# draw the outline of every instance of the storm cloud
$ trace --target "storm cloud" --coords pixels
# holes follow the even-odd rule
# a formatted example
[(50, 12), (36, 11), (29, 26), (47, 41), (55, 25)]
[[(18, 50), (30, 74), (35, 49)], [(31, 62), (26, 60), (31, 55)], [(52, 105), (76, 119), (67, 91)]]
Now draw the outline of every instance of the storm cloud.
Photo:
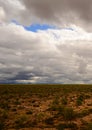
[(91, 22), (92, 20), (92, 14), (91, 16), (92, 8), (92, 1), (90, 0), (80, 0), (82, 1), (78, 0), (43, 0), (45, 1), (41, 0), (23, 0), (24, 5), (29, 12), (30, 10), (30, 14), (34, 13), (33, 14), (35, 17), (35, 15), (39, 18), (47, 20), (56, 21), (58, 22), (60, 19), (60, 22), (61, 20), (62, 22), (64, 17), (67, 21), (67, 18), (72, 21), (72, 19), (70, 18), (76, 19), (74, 18), (79, 18), (85, 21)]

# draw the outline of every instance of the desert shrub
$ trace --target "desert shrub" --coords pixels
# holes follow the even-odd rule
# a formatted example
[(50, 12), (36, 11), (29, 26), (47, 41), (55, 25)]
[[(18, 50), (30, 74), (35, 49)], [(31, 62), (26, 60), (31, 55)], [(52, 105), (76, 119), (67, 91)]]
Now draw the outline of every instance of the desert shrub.
[(90, 109), (85, 109), (83, 110), (79, 113), (77, 113), (78, 117), (83, 117), (90, 114)]
[(59, 124), (56, 128), (58, 130), (63, 130), (67, 128), (74, 129), (72, 130), (77, 130), (78, 129), (76, 124), (74, 123), (61, 123), (63, 124)]
[(80, 130), (92, 130), (92, 123), (90, 122), (91, 123), (86, 123), (85, 125), (80, 128)]
[(54, 118), (52, 117), (48, 117), (50, 118), (45, 119), (45, 123), (49, 125), (53, 125), (54, 123)]
[(36, 127), (38, 122), (37, 119), (33, 118), (32, 120), (32, 118), (30, 119), (29, 117), (27, 121), (25, 121), (24, 127), (28, 128), (32, 127)]
[(58, 113), (59, 115), (63, 115), (63, 114), (65, 107), (62, 105), (58, 106), (58, 107), (57, 111), (58, 109)]
[(57, 111), (58, 113), (58, 114), (62, 115), (64, 108), (64, 106), (62, 105), (58, 105), (52, 104), (48, 110), (53, 111)]
[(64, 130), (66, 128), (66, 124), (64, 123), (60, 124), (55, 128), (58, 130)]
[(0, 106), (2, 109), (6, 109), (6, 110), (10, 108), (8, 101), (2, 101), (1, 103), (0, 101)]
[(31, 114), (29, 115), (33, 114), (33, 111), (32, 110), (28, 110), (26, 113), (27, 114)]
[(61, 101), (63, 105), (67, 105), (67, 98), (65, 97), (63, 97)]
[(89, 110), (89, 113), (92, 113), (92, 108), (87, 109)]
[(85, 98), (84, 94), (80, 94), (78, 97), (79, 100), (83, 101)]
[(25, 115), (21, 115), (23, 116), (19, 116), (15, 121), (15, 127), (18, 128), (24, 128), (26, 126), (27, 120), (27, 116)]
[(0, 120), (0, 130), (4, 130), (5, 124), (4, 122)]
[(78, 130), (77, 124), (76, 124), (72, 122), (67, 124), (67, 128), (73, 129), (74, 130)]
[(76, 105), (78, 106), (82, 105), (82, 101), (78, 99), (77, 98)]
[(11, 110), (12, 112), (16, 112), (18, 110), (16, 108), (12, 108)]
[(37, 121), (42, 121), (45, 115), (44, 113), (41, 113), (37, 114), (36, 119), (37, 117)]
[(76, 101), (76, 105), (78, 106), (82, 105), (82, 104), (84, 100), (84, 95), (81, 94), (80, 97), (79, 95)]
[(52, 105), (48, 108), (48, 110), (53, 111), (58, 111), (58, 107), (60, 106), (54, 104), (50, 104)]
[(91, 96), (89, 94), (85, 94), (85, 99), (89, 99)]
[(63, 118), (68, 121), (70, 121), (76, 117), (76, 115), (73, 109), (74, 108), (69, 107), (65, 107), (67, 108), (64, 108), (63, 114)]
[(57, 95), (53, 101), (53, 104), (58, 105), (59, 103), (59, 97)]
[(3, 111), (3, 116), (2, 114), (3, 119), (7, 119), (8, 117), (8, 112), (7, 111)]
[(15, 105), (20, 105), (22, 103), (18, 100), (20, 99), (16, 99), (14, 102)]
[(87, 128), (87, 130), (92, 130), (92, 123), (88, 123)]
[(4, 120), (3, 121), (7, 119), (8, 117), (8, 112), (6, 110), (2, 110), (1, 112), (0, 110), (0, 120)]
[(89, 114), (89, 110), (88, 109), (84, 109), (80, 114), (81, 116), (85, 116)]
[(3, 130), (5, 127), (5, 121), (7, 120), (8, 116), (8, 112), (5, 110), (0, 110), (0, 130)]

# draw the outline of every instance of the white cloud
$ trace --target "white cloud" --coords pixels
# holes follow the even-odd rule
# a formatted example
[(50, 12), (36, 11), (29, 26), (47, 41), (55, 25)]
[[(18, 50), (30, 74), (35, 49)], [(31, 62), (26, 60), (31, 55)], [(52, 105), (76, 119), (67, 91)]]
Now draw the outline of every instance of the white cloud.
[(5, 13), (2, 7), (0, 7), (0, 25), (5, 19)]
[(5, 81), (9, 82), (10, 80), (13, 81), (19, 82), (24, 81), (22, 82), (41, 83), (91, 83), (92, 79), (92, 57), (91, 59), (92, 53), (92, 33), (88, 33), (79, 27), (72, 25), (73, 31), (68, 29), (50, 29), (46, 31), (39, 31), (36, 33), (29, 31), (25, 30), (22, 26), (12, 23), (10, 24), (3, 24), (0, 28), (0, 73), (0, 81)]

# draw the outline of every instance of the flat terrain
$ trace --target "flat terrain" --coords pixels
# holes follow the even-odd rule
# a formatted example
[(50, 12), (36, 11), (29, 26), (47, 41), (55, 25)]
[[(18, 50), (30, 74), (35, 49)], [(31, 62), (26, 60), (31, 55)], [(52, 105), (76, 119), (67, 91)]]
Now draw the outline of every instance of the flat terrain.
[(50, 130), (92, 130), (92, 85), (0, 85), (0, 130)]

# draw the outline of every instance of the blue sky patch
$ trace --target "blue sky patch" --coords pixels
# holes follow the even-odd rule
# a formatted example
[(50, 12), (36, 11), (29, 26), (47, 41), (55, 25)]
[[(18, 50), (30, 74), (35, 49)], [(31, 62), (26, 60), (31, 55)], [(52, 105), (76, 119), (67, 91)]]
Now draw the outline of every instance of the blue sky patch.
[(33, 24), (29, 26), (24, 26), (24, 28), (28, 31), (37, 32), (39, 30), (45, 30), (52, 29), (56, 29), (56, 27), (55, 26), (51, 26), (46, 24), (39, 25), (41, 24)]
[(43, 30), (54, 29), (59, 29), (64, 30), (62, 29), (67, 30), (74, 31), (74, 29), (72, 28), (67, 27), (65, 28), (57, 28), (56, 26), (45, 24), (38, 24), (40, 23), (36, 24), (33, 24), (29, 26), (24, 26), (20, 24), (15, 20), (12, 20), (12, 21), (14, 24), (23, 26), (25, 30), (29, 31), (36, 32), (39, 30)]
[(45, 24), (38, 24), (40, 23), (29, 25), (31, 26), (24, 26), (19, 23), (15, 20), (12, 20), (12, 24), (13, 22), (14, 24), (23, 26), (25, 30), (29, 31), (36, 32), (39, 30), (45, 30), (52, 29), (56, 29), (56, 26)]

